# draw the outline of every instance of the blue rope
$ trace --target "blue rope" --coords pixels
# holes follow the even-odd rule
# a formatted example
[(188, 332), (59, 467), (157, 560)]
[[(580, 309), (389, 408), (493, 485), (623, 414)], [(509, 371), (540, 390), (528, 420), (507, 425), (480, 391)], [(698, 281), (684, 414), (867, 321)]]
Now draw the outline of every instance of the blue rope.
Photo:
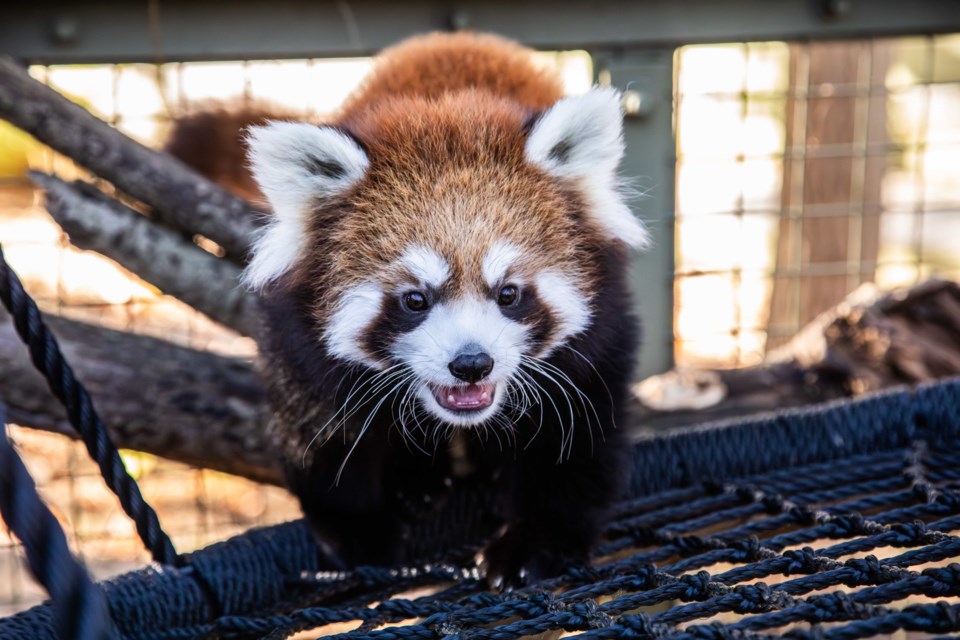
[[(252, 532), (193, 555), (189, 568), (134, 574), (107, 588), (113, 615), (124, 637), (158, 640), (200, 637), (277, 638), (322, 624), (355, 621), (363, 624), (341, 638), (491, 638), (507, 640), (558, 628), (595, 637), (766, 638), (781, 623), (805, 621), (815, 626), (793, 632), (801, 637), (857, 637), (873, 629), (908, 629), (944, 633), (958, 630), (954, 610), (948, 607), (891, 609), (890, 603), (914, 594), (937, 598), (960, 593), (956, 564), (917, 572), (909, 567), (960, 557), (960, 541), (950, 533), (960, 528), (960, 453), (953, 426), (942, 416), (960, 394), (960, 383), (950, 382), (914, 393), (913, 417), (888, 433), (888, 448), (857, 453), (842, 461), (758, 472), (744, 477), (675, 488), (622, 503), (610, 531), (614, 537), (601, 551), (614, 547), (622, 557), (595, 567), (572, 567), (561, 577), (512, 594), (489, 594), (468, 566), (440, 563), (400, 570), (365, 568), (343, 573), (319, 572), (318, 556), (302, 523)], [(853, 411), (874, 430), (886, 417), (889, 397), (864, 402), (874, 409)], [(42, 607), (0, 623), (0, 638), (16, 625), (41, 625), (49, 610)], [(408, 589), (438, 584), (453, 584), (435, 594), (413, 599), (395, 598)], [(881, 561), (871, 557), (840, 561), (883, 547), (901, 547), (901, 555)], [(744, 617), (722, 626), (697, 624), (697, 620), (724, 612)], [(687, 603), (655, 615), (635, 615), (636, 608), (676, 601)], [(813, 413), (797, 414), (791, 430), (812, 419), (814, 428), (834, 419)], [(805, 596), (841, 585), (860, 587), (854, 595)], [(715, 576), (701, 569), (727, 562), (734, 567)], [(421, 624), (380, 629), (412, 617), (422, 618)], [(836, 541), (818, 549), (802, 546), (821, 539)], [(838, 626), (818, 630), (817, 623), (829, 621)], [(910, 439), (895, 433), (909, 424)], [(694, 623), (680, 633), (677, 623)], [(637, 459), (653, 450), (640, 447)], [(774, 582), (777, 575), (791, 576), (790, 580)], [(854, 423), (847, 435), (857, 435)]]
[[(936, 608), (905, 616), (881, 605), (911, 595), (943, 596), (958, 594), (960, 569), (955, 565), (913, 573), (908, 566), (945, 560), (960, 554), (960, 540), (948, 533), (960, 528), (960, 516), (953, 515), (925, 524), (916, 520), (959, 511), (954, 495), (957, 474), (956, 451), (929, 452), (920, 444), (909, 450), (882, 457), (888, 462), (899, 460), (899, 477), (879, 479), (852, 467), (848, 476), (857, 482), (844, 486), (844, 473), (831, 474), (828, 481), (838, 486), (807, 495), (829, 500), (844, 488), (847, 500), (791, 523), (802, 528), (762, 540), (727, 535), (744, 524), (711, 537), (666, 550), (685, 559), (657, 568), (649, 559), (664, 552), (659, 548), (592, 568), (572, 568), (560, 579), (517, 594), (485, 594), (475, 577), (453, 566), (442, 565), (401, 570), (368, 568), (351, 572), (298, 577), (289, 584), (299, 587), (318, 586), (332, 604), (313, 606), (275, 604), (254, 615), (223, 615), (212, 621), (163, 629), (148, 626), (130, 636), (155, 640), (212, 636), (227, 638), (282, 637), (287, 633), (335, 622), (362, 621), (365, 625), (343, 638), (508, 638), (551, 629), (585, 632), (588, 637), (649, 637), (648, 632), (676, 635), (675, 624), (729, 611), (750, 617), (750, 625), (717, 627), (700, 625), (689, 627), (682, 637), (758, 637), (784, 620), (850, 622), (844, 629), (863, 630), (871, 627), (853, 625), (855, 616), (873, 616), (880, 628), (926, 629), (936, 633), (955, 628), (948, 609)], [(753, 477), (747, 485), (727, 485), (720, 490), (770, 507), (769, 518), (777, 518), (781, 509), (797, 514), (788, 497), (762, 490), (763, 478)], [(455, 581), (455, 587), (413, 600), (385, 598), (380, 588), (389, 587), (394, 594), (409, 588), (417, 578), (433, 583)], [(801, 598), (802, 594), (839, 585), (868, 586), (853, 598)], [(870, 557), (840, 562), (835, 559), (887, 546), (906, 548), (900, 556), (880, 561)], [(675, 599), (692, 603), (654, 616), (632, 616), (630, 610)], [(798, 537), (838, 538), (837, 544), (819, 549), (782, 549)], [(278, 553), (286, 546), (252, 539), (241, 553)], [(272, 577), (259, 560), (253, 563), (245, 581), (258, 586)], [(741, 565), (721, 574), (690, 573), (692, 568), (725, 562)], [(211, 561), (192, 566), (221, 575), (225, 566), (238, 567), (236, 560)], [(773, 577), (778, 574), (802, 576), (776, 585), (738, 583)], [(414, 617), (425, 618), (421, 625), (384, 630), (374, 628)], [(856, 505), (888, 508), (868, 519), (854, 515)], [(661, 499), (659, 507), (685, 523), (685, 515), (670, 501)], [(806, 487), (818, 470), (795, 470), (796, 482)], [(873, 466), (877, 474), (886, 475), (896, 468), (888, 464)], [(887, 494), (869, 495), (882, 479)], [(238, 595), (237, 586), (220, 585), (221, 590)], [(560, 598), (546, 590), (567, 587)], [(343, 594), (360, 591), (358, 598), (343, 600)], [(732, 522), (741, 518), (735, 510), (727, 510)], [(716, 488), (700, 489), (716, 497)], [(500, 625), (488, 630), (476, 628), (480, 625)], [(233, 573), (223, 575), (224, 579), (240, 579)], [(232, 606), (239, 611), (245, 605), (238, 601)]]
[[(367, 629), (342, 636), (352, 638), (429, 638), (458, 637), (506, 639), (555, 628), (586, 632), (588, 637), (647, 637), (677, 633), (670, 623), (728, 609), (750, 616), (758, 630), (770, 627), (782, 619), (845, 622), (853, 616), (872, 616), (880, 629), (906, 628), (941, 633), (955, 628), (950, 609), (934, 608), (899, 613), (874, 604), (916, 593), (935, 597), (957, 593), (959, 571), (954, 566), (917, 573), (901, 570), (908, 565), (930, 562), (957, 555), (957, 539), (945, 533), (960, 527), (960, 518), (951, 517), (926, 525), (910, 522), (915, 516), (935, 513), (944, 506), (955, 510), (956, 502), (939, 496), (950, 496), (950, 490), (936, 492), (893, 491), (881, 501), (869, 500), (871, 504), (902, 504), (904, 499), (924, 500), (919, 504), (878, 514), (873, 520), (826, 514), (808, 521), (808, 528), (844, 537), (874, 530), (873, 535), (856, 539), (861, 548), (927, 545), (882, 562), (869, 558), (840, 564), (831, 558), (850, 554), (849, 540), (815, 552), (809, 549), (758, 558), (758, 541), (731, 547), (743, 555), (727, 560), (740, 563), (755, 557), (751, 563), (714, 577), (704, 572), (676, 577), (677, 565), (658, 568), (641, 562), (644, 554), (605, 567), (569, 570), (567, 580), (592, 592), (574, 589), (557, 598), (541, 591), (505, 596), (451, 590), (452, 596), (429, 596), (411, 601), (382, 600), (382, 605), (353, 609), (347, 606), (303, 607), (284, 614), (282, 604), (251, 616), (223, 616), (213, 622), (162, 630), (152, 626), (140, 627), (148, 633), (130, 636), (159, 639), (214, 636), (228, 638), (262, 637), (274, 629), (281, 638), (287, 631), (347, 620), (391, 623), (414, 616), (426, 618), (422, 625), (383, 630)], [(348, 573), (326, 574), (321, 582), (332, 594), (337, 584), (349, 583), (360, 590), (392, 584), (395, 590), (404, 589), (415, 570), (366, 569)], [(918, 467), (914, 450), (898, 456), (903, 460), (900, 483), (921, 486), (950, 468), (954, 453), (941, 451)], [(859, 598), (795, 600), (795, 595), (835, 584), (868, 584), (882, 583), (880, 589), (864, 590)], [(672, 610), (658, 617), (623, 614), (636, 607), (675, 598), (703, 602)], [(703, 625), (688, 628), (681, 637), (763, 637), (744, 625), (743, 632)], [(786, 588), (734, 584), (779, 572), (815, 574), (786, 583)], [(423, 574), (436, 581), (462, 580), (460, 587), (480, 589), (475, 580), (452, 567), (436, 567)], [(619, 591), (644, 591), (597, 605), (595, 598)], [(710, 555), (717, 550), (691, 545), (679, 551), (680, 555)], [(781, 548), (792, 532), (766, 540), (770, 548)], [(523, 620), (485, 630), (476, 625), (495, 624), (512, 617)], [(863, 498), (835, 506), (839, 515), (846, 507), (869, 501)], [(280, 553), (290, 543), (276, 540), (270, 553)], [(253, 584), (270, 576), (251, 573), (245, 578)], [(860, 489), (869, 488), (874, 479), (861, 474)], [(770, 495), (754, 489), (753, 498), (763, 502)], [(842, 628), (859, 630), (873, 627), (851, 625)], [(252, 548), (266, 550), (261, 538)], [(736, 493), (739, 487), (731, 485), (724, 490)], [(842, 484), (842, 474), (832, 480)], [(254, 571), (264, 571), (259, 561)], [(219, 568), (222, 562), (208, 563)]]
[(86, 390), (76, 378), (70, 365), (66, 362), (55, 338), (44, 323), (39, 310), (7, 262), (0, 245), (0, 299), (13, 318), (17, 332), (24, 343), (28, 346), (33, 364), (44, 376), (52, 393), (65, 407), (69, 421), (84, 443), (91, 458), (96, 461), (107, 485), (118, 497), (122, 508), (134, 522), (139, 536), (155, 561), (165, 565), (178, 563), (178, 556), (171, 541), (160, 525), (155, 511), (144, 501), (137, 484), (128, 473), (117, 449), (112, 442), (106, 426), (98, 415)]
[[(53, 603), (53, 618), (58, 637), (62, 640), (105, 640), (113, 636), (112, 625), (102, 591), (92, 583), (86, 571), (70, 552), (62, 529), (56, 519), (40, 498), (33, 481), (4, 431), (0, 428), (0, 514), (10, 530), (23, 544), (29, 569), (34, 577), (50, 593)], [(5, 424), (4, 409), (0, 405), (0, 426)]]

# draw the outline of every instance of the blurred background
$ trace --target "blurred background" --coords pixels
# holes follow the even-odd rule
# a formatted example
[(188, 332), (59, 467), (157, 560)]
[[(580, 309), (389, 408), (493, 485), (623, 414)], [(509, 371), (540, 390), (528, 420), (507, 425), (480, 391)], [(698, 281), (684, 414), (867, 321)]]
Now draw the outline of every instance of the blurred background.
[[(910, 285), (932, 275), (960, 280), (960, 6), (954, 2), (769, 2), (741, 1), (549, 3), (463, 2), (156, 2), (40, 2), (1, 11), (0, 51), (29, 66), (29, 73), (150, 148), (162, 148), (175, 120), (212, 106), (269, 108), (315, 120), (334, 110), (369, 69), (371, 54), (404, 36), (435, 29), (473, 29), (500, 33), (541, 50), (540, 61), (561, 71), (568, 93), (581, 93), (598, 81), (625, 89), (627, 152), (622, 171), (641, 195), (632, 205), (654, 231), (655, 247), (635, 260), (633, 283), (646, 334), (641, 375), (657, 374), (676, 366), (725, 368), (754, 365), (863, 283), (887, 287)], [(10, 125), (0, 120), (0, 241), (10, 262), (46, 311), (120, 330), (151, 335), (191, 347), (252, 359), (254, 342), (214, 322), (95, 253), (76, 250), (44, 210), (42, 198), (25, 174), (30, 167), (72, 178), (90, 175)], [(182, 552), (257, 526), (298, 517), (296, 505), (282, 490), (212, 471), (195, 469), (142, 453), (124, 452), (125, 460)], [(146, 562), (132, 529), (79, 446), (61, 437), (15, 427), (10, 430), (36, 480), (98, 578), (115, 574)], [(33, 605), (41, 595), (23, 572), (14, 543), (0, 527), (0, 616)]]

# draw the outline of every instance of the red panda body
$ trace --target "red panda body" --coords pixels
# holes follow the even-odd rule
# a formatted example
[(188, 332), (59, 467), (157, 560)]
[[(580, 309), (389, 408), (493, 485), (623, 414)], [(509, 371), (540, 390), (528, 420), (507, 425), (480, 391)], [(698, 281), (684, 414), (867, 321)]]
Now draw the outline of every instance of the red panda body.
[(254, 250), (245, 278), (262, 293), (264, 320), (261, 348), (274, 411), (272, 435), (285, 456), (288, 478), (320, 540), (344, 566), (406, 562), (404, 539), (410, 527), (409, 503), (437, 506), (462, 483), (484, 483), (501, 497), (498, 516), (507, 529), (484, 553), (492, 581), (514, 583), (555, 574), (569, 564), (585, 563), (605, 524), (607, 510), (628, 475), (622, 423), (638, 335), (629, 302), (625, 268), (629, 245), (642, 245), (645, 233), (622, 202), (615, 173), (622, 149), (619, 95), (599, 88), (583, 96), (564, 98), (558, 77), (535, 64), (529, 50), (491, 36), (435, 35), (409, 41), (383, 53), (369, 77), (328, 125), (274, 123), (250, 132), (252, 170), (275, 215)]

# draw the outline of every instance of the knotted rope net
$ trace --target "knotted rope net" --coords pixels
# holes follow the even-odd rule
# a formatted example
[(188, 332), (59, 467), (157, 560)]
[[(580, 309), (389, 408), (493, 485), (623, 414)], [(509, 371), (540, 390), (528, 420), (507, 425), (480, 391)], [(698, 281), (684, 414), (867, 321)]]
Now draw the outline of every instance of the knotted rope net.
[[(584, 638), (772, 638), (849, 639), (908, 631), (935, 637), (960, 630), (960, 537), (960, 379), (910, 390), (739, 422), (705, 426), (636, 443), (630, 496), (619, 504), (593, 567), (570, 567), (562, 576), (510, 593), (489, 592), (473, 561), (484, 535), (474, 527), (488, 500), (481, 489), (456, 495), (436, 517), (420, 527), (410, 541), (423, 563), (399, 568), (362, 567), (348, 572), (332, 572), (301, 521), (253, 531), (186, 556), (177, 556), (135, 486), (129, 476), (108, 464), (105, 477), (138, 527), (157, 564), (94, 586), (66, 549), (59, 527), (43, 506), (12, 448), (0, 441), (0, 512), (24, 544), (33, 571), (53, 601), (0, 621), (0, 640), (28, 638), (129, 638), (158, 640), (196, 638), (283, 638), (312, 629), (304, 638), (333, 633), (335, 638), (396, 640), (449, 638), (507, 640), (558, 630)], [(46, 374), (78, 387), (49, 332), (38, 329), (39, 315), (10, 282), (16, 278), (4, 264), (0, 295), (29, 339), (43, 341), (43, 350), (30, 349)], [(116, 452), (104, 432), (90, 449), (103, 468)], [(101, 423), (88, 399), (77, 413), (80, 433)]]

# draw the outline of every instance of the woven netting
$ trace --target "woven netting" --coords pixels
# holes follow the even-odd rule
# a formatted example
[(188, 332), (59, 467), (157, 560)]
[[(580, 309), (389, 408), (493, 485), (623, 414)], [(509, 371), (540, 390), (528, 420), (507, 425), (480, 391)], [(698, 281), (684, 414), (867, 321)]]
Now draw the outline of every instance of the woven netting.
[[(858, 638), (904, 630), (936, 635), (960, 631), (960, 565), (950, 563), (960, 552), (960, 422), (960, 380), (746, 422), (708, 426), (637, 443), (631, 498), (619, 504), (594, 567), (569, 569), (563, 576), (504, 595), (487, 591), (473, 564), (473, 546), (444, 551), (470, 537), (456, 522), (470, 523), (469, 509), (480, 505), (475, 497), (455, 505), (419, 538), (424, 555), (433, 561), (399, 569), (363, 568), (347, 573), (323, 573), (323, 560), (301, 522), (260, 529), (192, 554), (183, 568), (153, 566), (103, 584), (116, 630), (123, 638), (280, 638), (308, 629), (307, 638), (335, 632), (337, 638), (507, 640), (558, 629), (586, 638)], [(0, 639), (53, 638), (52, 608), (45, 604), (0, 622)]]

